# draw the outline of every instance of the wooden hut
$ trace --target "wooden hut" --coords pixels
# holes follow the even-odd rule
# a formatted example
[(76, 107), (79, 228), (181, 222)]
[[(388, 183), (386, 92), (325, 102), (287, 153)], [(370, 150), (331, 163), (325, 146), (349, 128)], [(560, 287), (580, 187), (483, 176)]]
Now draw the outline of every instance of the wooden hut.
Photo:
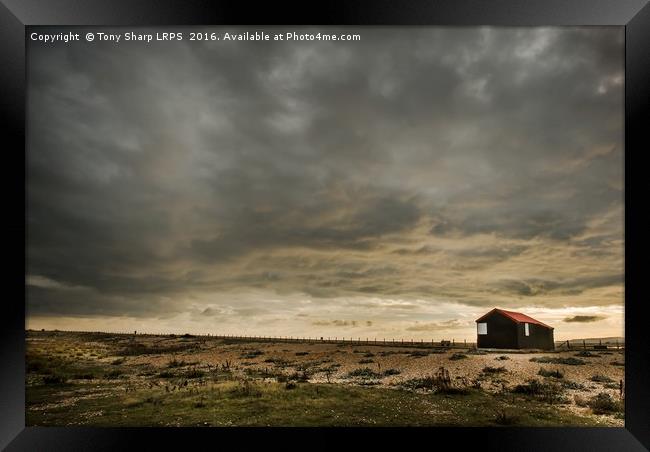
[(477, 348), (512, 349), (533, 349), (554, 350), (553, 328), (525, 314), (495, 308), (478, 319), (477, 320)]

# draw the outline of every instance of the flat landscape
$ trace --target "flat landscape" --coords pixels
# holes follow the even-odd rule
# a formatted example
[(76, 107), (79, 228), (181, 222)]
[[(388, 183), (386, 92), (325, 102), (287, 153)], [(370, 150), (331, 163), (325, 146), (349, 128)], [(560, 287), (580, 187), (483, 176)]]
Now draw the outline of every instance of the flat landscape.
[(312, 342), (285, 342), (247, 341), (201, 336), (157, 336), (35, 331), (27, 331), (26, 423), (30, 426), (449, 426), (624, 426), (623, 405), (624, 350), (566, 350), (558, 352), (488, 352), (469, 349)]

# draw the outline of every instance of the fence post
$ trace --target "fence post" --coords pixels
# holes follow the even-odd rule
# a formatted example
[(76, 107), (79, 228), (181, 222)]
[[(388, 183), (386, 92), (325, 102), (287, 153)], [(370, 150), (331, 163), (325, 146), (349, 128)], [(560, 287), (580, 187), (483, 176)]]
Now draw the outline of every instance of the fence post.
[(586, 343), (584, 339), (583, 340), (583, 349), (587, 350), (586, 349)]

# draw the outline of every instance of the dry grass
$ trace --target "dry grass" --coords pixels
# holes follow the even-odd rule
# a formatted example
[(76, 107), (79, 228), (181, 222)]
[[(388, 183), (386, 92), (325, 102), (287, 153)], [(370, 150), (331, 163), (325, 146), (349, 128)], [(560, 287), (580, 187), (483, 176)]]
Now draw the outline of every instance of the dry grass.
[[(618, 382), (624, 378), (624, 366), (611, 364), (624, 361), (622, 350), (576, 357), (576, 350), (548, 354), (467, 351), (386, 346), (354, 347), (348, 344), (247, 342), (202, 337), (166, 336), (119, 336), (95, 334), (51, 333), (29, 332), (27, 346), (27, 388), (48, 387), (52, 390), (69, 387), (76, 394), (64, 400), (71, 400), (105, 390), (104, 385), (111, 385), (126, 394), (157, 389), (173, 395), (179, 391), (200, 390), (208, 385), (233, 382), (233, 394), (252, 398), (255, 392), (244, 383), (234, 383), (247, 378), (249, 385), (279, 383), (282, 390), (296, 389), (295, 384), (358, 386), (437, 392), (475, 390), (494, 395), (509, 393), (528, 398), (535, 403), (564, 403), (560, 406), (580, 416), (608, 416), (607, 424), (620, 426), (624, 423), (617, 410), (597, 415), (588, 403), (579, 404), (574, 400), (590, 401), (600, 393), (608, 394), (616, 401), (619, 397)], [(441, 367), (450, 373), (451, 383), (445, 388), (435, 376)], [(499, 425), (507, 425), (513, 415), (507, 411), (493, 415)], [(541, 369), (539, 363), (551, 363), (553, 368)], [(33, 406), (47, 406), (51, 402), (43, 401)], [(208, 403), (198, 399), (193, 402), (198, 406)], [(529, 382), (544, 377), (538, 384)], [(76, 356), (81, 350), (84, 357)]]

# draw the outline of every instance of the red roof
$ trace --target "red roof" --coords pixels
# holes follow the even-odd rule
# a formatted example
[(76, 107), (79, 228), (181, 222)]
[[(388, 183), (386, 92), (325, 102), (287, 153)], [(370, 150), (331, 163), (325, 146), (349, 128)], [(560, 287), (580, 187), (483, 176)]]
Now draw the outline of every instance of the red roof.
[(482, 320), (486, 317), (494, 312), (498, 312), (514, 321), (518, 323), (532, 323), (537, 324), (543, 326), (547, 328), (553, 329), (553, 328), (533, 318), (521, 313), (495, 308), (475, 321), (478, 322)]

